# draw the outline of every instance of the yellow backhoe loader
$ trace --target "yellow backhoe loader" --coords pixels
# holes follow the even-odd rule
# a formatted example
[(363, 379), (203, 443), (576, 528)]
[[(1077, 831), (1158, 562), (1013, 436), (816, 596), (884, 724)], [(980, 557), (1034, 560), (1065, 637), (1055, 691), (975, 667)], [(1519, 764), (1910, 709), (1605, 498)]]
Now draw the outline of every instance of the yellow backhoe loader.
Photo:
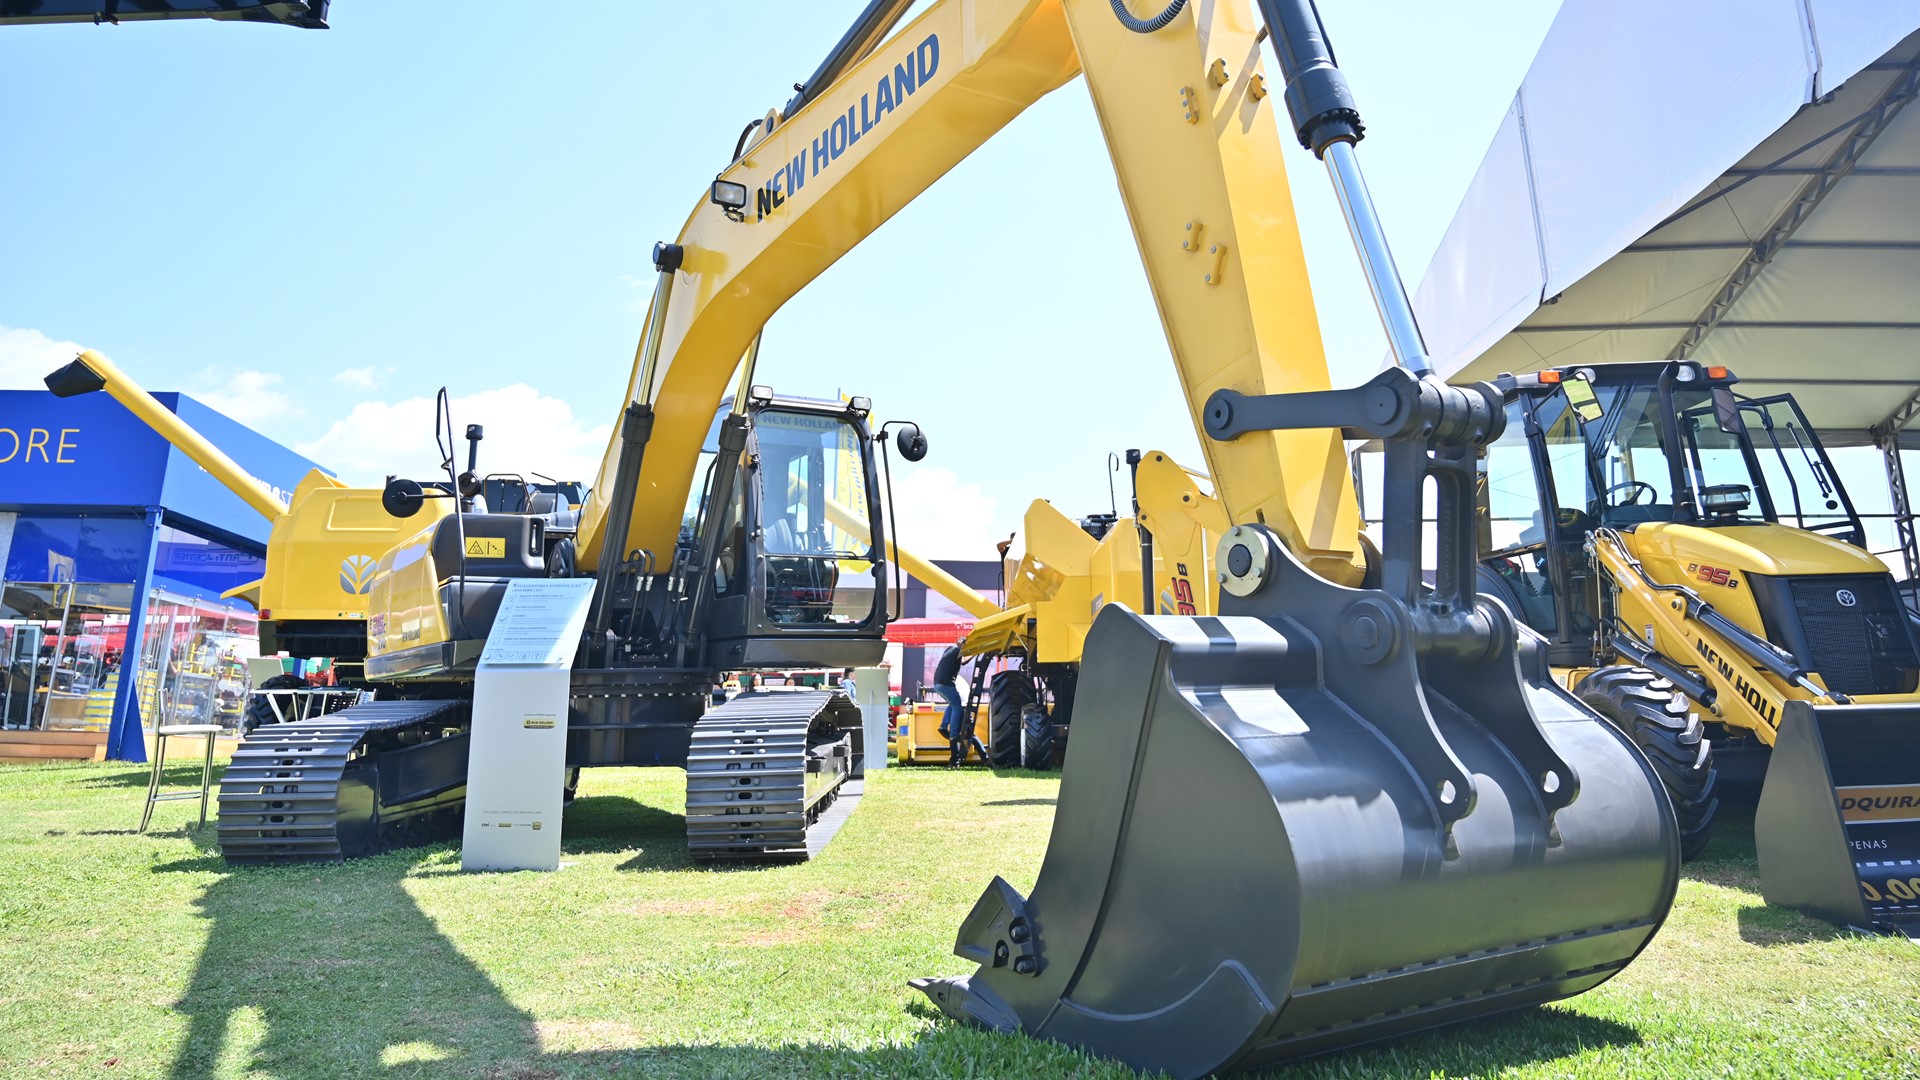
[[(1004, 608), (978, 621), (962, 643), (963, 655), (976, 661), (975, 697), (984, 685), (989, 718), (989, 756), (994, 767), (1055, 768), (1065, 756), (1085, 639), (1097, 614), (1112, 602), (1145, 614), (1206, 616), (1215, 613), (1219, 585), (1212, 550), (1229, 526), (1229, 511), (1199, 483), (1200, 478), (1162, 452), (1129, 450), (1125, 459), (1134, 480), (1130, 528), (1118, 523), (1118, 514), (1096, 514), (1074, 521), (1045, 500), (1034, 500), (1023, 517), (1023, 556), (1008, 576)], [(1001, 659), (1015, 662), (983, 678), (988, 665)], [(1142, 565), (1152, 566), (1151, 577), (1142, 577)]]
[(1481, 586), (1548, 639), (1546, 654), (1563, 685), (1632, 732), (1670, 791), (1688, 855), (1705, 846), (1718, 804), (1721, 779), (1761, 783), (1755, 833), (1765, 898), (1856, 927), (1920, 935), (1920, 637), (1884, 563), (1864, 550), (1863, 526), (1824, 448), (1791, 397), (1745, 398), (1728, 368), (1683, 361), (1562, 368), (1499, 378), (1509, 413), (1505, 432), (1483, 456)]
[[(1221, 591), (1217, 615), (1148, 615), (1105, 604), (1086, 633), (1074, 708), (1079, 716), (1045, 860), (1028, 896), (994, 879), (960, 928), (955, 949), (976, 971), (915, 982), (948, 1015), (1191, 1077), (1245, 1068), (1580, 993), (1627, 965), (1663, 923), (1677, 887), (1679, 827), (1652, 767), (1629, 739), (1552, 681), (1536, 637), (1476, 589), (1473, 478), (1477, 453), (1504, 428), (1498, 390), (1450, 386), (1435, 379), (1356, 160), (1361, 120), (1308, 0), (1261, 0), (1259, 21), (1237, 0), (1134, 9), (1124, 0), (936, 0), (902, 27), (909, 0), (873, 0), (792, 100), (753, 123), (674, 242), (655, 248), (656, 289), (612, 442), (578, 520), (469, 512), (472, 466), (444, 492), (401, 479), (383, 497), (403, 516), (445, 494), (455, 510), (381, 556), (371, 595), (367, 672), (397, 692), (310, 729), (259, 728), (222, 789), (221, 843), (230, 856), (295, 860), (429, 832), (457, 807), (473, 667), (506, 581), (523, 576), (594, 577), (596, 597), (572, 679), (570, 762), (687, 765), (689, 846), (704, 857), (804, 855), (826, 799), (855, 779), (843, 697), (782, 693), (705, 709), (716, 672), (766, 665), (860, 666), (879, 656), (890, 561), (865, 403), (782, 399), (752, 381), (760, 329), (783, 304), (1033, 102), (1079, 75), (1092, 98), (1212, 485), (1231, 518), (1211, 564)], [(1327, 165), (1399, 364), (1362, 388), (1331, 390), (1283, 166), (1277, 116), (1284, 103), (1294, 135)], [(1362, 542), (1343, 438), (1384, 439), (1389, 511), (1379, 552)], [(1438, 578), (1424, 585), (1420, 490), (1439, 491)], [(781, 784), (734, 786), (742, 752), (776, 765)], [(906, 425), (895, 436), (909, 458), (926, 443)], [(1281, 70), (1267, 74), (1261, 40), (1271, 38)], [(731, 407), (712, 410), (738, 371)]]

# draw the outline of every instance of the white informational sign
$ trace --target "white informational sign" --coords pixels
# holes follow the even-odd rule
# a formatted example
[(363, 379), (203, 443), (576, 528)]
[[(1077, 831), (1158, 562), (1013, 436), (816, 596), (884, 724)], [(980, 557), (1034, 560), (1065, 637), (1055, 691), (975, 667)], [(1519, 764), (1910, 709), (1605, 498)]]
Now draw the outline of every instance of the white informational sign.
[(559, 863), (572, 659), (585, 626), (595, 582), (584, 579), (515, 579), (510, 581), (479, 662), (474, 693), (461, 868), (468, 870), (555, 870)]
[(480, 661), (480, 665), (570, 665), (587, 617), (594, 583), (589, 579), (515, 579), (511, 581), (488, 635)]
[(854, 679), (856, 692), (855, 701), (861, 712), (863, 725), (865, 766), (866, 771), (884, 770), (887, 766), (890, 756), (887, 752), (891, 726), (891, 717), (889, 708), (890, 670), (885, 666), (854, 669)]

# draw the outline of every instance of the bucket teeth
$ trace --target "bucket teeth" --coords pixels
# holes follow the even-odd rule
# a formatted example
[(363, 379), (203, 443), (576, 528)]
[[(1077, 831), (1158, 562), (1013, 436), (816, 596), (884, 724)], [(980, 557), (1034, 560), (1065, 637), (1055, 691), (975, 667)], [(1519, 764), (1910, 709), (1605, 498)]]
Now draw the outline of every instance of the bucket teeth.
[(1025, 900), (1001, 877), (995, 876), (960, 928), (954, 952), (959, 956), (988, 968), (1007, 968), (1020, 975), (1033, 976), (1039, 974), (1041, 965), (1032, 925), (1027, 913)]

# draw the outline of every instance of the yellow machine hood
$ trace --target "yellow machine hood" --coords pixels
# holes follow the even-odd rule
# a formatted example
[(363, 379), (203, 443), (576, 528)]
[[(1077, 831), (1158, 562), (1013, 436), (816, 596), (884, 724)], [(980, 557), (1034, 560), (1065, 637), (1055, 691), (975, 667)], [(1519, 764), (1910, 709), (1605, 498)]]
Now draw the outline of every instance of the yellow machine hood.
[(1888, 568), (1877, 557), (1851, 544), (1812, 532), (1772, 523), (1707, 528), (1687, 524), (1647, 523), (1633, 530), (1634, 545), (1641, 558), (1662, 557), (1678, 561), (1710, 563), (1773, 577), (1820, 574), (1885, 574)]

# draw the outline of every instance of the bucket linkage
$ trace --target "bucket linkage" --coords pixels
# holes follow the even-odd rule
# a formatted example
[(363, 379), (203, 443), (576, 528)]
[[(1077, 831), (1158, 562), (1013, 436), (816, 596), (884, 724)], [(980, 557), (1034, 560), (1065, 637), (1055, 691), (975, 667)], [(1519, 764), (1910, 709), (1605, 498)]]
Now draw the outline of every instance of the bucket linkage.
[[(1237, 526), (1221, 540), (1221, 616), (1144, 618), (1110, 604), (1093, 623), (1075, 709), (1083, 718), (1063, 774), (1051, 842), (1030, 896), (995, 878), (958, 931), (955, 954), (980, 965), (973, 975), (913, 982), (950, 1016), (1002, 1031), (1020, 1031), (1182, 1077), (1237, 1070), (1577, 994), (1606, 980), (1639, 953), (1665, 919), (1679, 880), (1678, 824), (1657, 779), (1627, 738), (1552, 683), (1539, 645), (1498, 602), (1474, 594), (1473, 466), (1477, 449), (1498, 435), (1504, 419), (1490, 386), (1455, 388), (1396, 369), (1352, 390), (1255, 397), (1221, 391), (1207, 405), (1207, 429), (1217, 439), (1257, 430), (1341, 426), (1350, 436), (1387, 439), (1385, 547), (1375, 587), (1345, 588), (1313, 575), (1262, 526)], [(1431, 590), (1420, 577), (1422, 488), (1431, 480), (1438, 491), (1438, 574)]]

